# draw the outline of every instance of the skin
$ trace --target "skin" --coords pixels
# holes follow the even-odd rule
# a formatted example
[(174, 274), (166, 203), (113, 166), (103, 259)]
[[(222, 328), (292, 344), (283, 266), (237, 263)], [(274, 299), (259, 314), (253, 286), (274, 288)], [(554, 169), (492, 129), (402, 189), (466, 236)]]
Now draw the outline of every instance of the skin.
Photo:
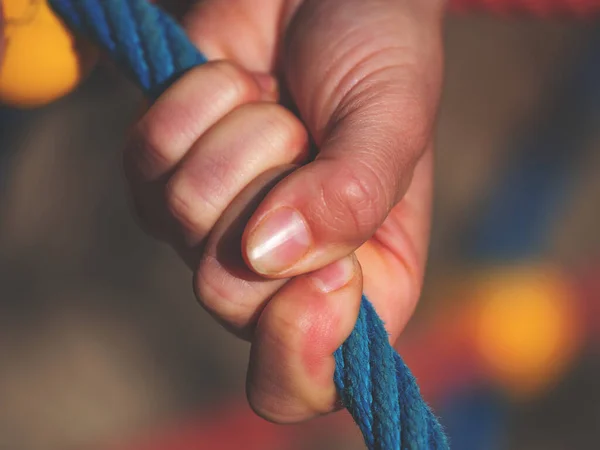
[[(363, 290), (374, 304), (394, 342), (406, 324), (419, 298), (428, 244), (432, 182), (432, 135), (442, 80), (442, 0), (206, 0), (191, 6), (182, 20), (192, 41), (213, 61), (188, 73), (151, 106), (135, 126), (123, 158), (132, 198), (140, 223), (151, 235), (172, 245), (194, 273), (194, 290), (201, 305), (227, 329), (252, 343), (246, 389), (250, 404), (259, 415), (274, 422), (294, 423), (336, 410), (337, 399), (333, 382), (333, 352), (349, 335), (356, 319)], [(256, 248), (259, 239), (273, 236), (289, 217), (297, 217), (308, 230), (306, 237), (289, 240), (266, 260)]]

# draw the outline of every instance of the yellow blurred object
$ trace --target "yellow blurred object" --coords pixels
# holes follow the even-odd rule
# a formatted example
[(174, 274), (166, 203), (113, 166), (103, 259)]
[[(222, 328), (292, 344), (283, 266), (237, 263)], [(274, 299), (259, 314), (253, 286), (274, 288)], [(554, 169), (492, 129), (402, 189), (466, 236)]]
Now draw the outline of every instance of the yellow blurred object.
[(580, 329), (573, 299), (575, 295), (565, 278), (559, 271), (546, 267), (521, 267), (492, 271), (476, 278), (472, 287), (475, 298), (474, 320), (476, 347), (480, 353), (489, 375), (517, 396), (535, 395), (555, 381), (567, 367), (580, 343)]
[(1, 0), (4, 14), (4, 29), (5, 49), (3, 59), (0, 63), (0, 102), (17, 107), (35, 107), (49, 103), (71, 92), (94, 65), (96, 58), (96, 51), (90, 46), (86, 46), (76, 40), (49, 8), (46, 0)]

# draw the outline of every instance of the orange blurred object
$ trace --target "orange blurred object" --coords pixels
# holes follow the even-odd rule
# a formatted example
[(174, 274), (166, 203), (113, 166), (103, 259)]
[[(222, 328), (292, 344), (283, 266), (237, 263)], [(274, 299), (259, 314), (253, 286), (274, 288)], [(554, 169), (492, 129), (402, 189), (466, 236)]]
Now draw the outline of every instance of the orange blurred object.
[(545, 389), (562, 375), (582, 344), (584, 329), (576, 299), (577, 293), (562, 272), (549, 267), (522, 266), (492, 270), (478, 276), (471, 284), (474, 302), (473, 321), (473, 333), (474, 343), (488, 376), (500, 383), (511, 393), (517, 396), (534, 395)]
[(45, 0), (1, 0), (3, 9), (5, 49), (0, 68), (0, 102), (11, 106), (23, 108), (41, 106), (57, 99), (71, 92), (90, 71), (97, 59), (97, 53), (93, 47), (73, 37), (64, 25), (53, 13)]

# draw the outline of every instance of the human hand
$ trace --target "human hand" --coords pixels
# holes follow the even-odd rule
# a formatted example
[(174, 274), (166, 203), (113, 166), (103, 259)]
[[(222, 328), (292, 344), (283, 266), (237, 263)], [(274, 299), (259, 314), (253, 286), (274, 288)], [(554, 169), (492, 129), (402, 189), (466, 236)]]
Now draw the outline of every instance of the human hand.
[(154, 236), (171, 244), (194, 271), (194, 290), (201, 304), (230, 331), (252, 342), (247, 389), (250, 404), (261, 416), (276, 422), (298, 422), (336, 409), (333, 353), (349, 335), (355, 323), (363, 289), (383, 319), (393, 343), (410, 317), (419, 296), (429, 233), (432, 167), (432, 132), (440, 90), (442, 66), (441, 29), (443, 0), (294, 0), (240, 0), (233, 2), (206, 0), (194, 6), (184, 20), (190, 37), (213, 62), (192, 70), (160, 97), (137, 125), (125, 154), (125, 166), (136, 209), (144, 227)]

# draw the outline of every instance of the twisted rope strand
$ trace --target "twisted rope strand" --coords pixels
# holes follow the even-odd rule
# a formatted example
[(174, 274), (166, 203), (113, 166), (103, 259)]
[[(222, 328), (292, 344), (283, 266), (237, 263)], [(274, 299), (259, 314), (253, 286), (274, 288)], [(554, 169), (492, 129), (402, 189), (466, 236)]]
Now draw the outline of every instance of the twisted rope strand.
[[(371, 450), (447, 450), (448, 444), (439, 423), (421, 397), (416, 381), (400, 357), (391, 346), (383, 323), (368, 300), (363, 296), (360, 312), (354, 329), (348, 339), (335, 353), (336, 367), (334, 381), (344, 404), (362, 431), (367, 447)], [(178, 77), (191, 68), (206, 62), (206, 58), (195, 48), (175, 21), (146, 0), (48, 0), (51, 6), (74, 30), (94, 40), (139, 84), (146, 94), (155, 99)]]
[(150, 98), (155, 99), (176, 79), (192, 67), (205, 63), (206, 59), (188, 39), (185, 33), (175, 21), (161, 10), (144, 0), (49, 0), (49, 4), (60, 17), (72, 28), (83, 35), (89, 37), (102, 47), (116, 63), (132, 77)]

